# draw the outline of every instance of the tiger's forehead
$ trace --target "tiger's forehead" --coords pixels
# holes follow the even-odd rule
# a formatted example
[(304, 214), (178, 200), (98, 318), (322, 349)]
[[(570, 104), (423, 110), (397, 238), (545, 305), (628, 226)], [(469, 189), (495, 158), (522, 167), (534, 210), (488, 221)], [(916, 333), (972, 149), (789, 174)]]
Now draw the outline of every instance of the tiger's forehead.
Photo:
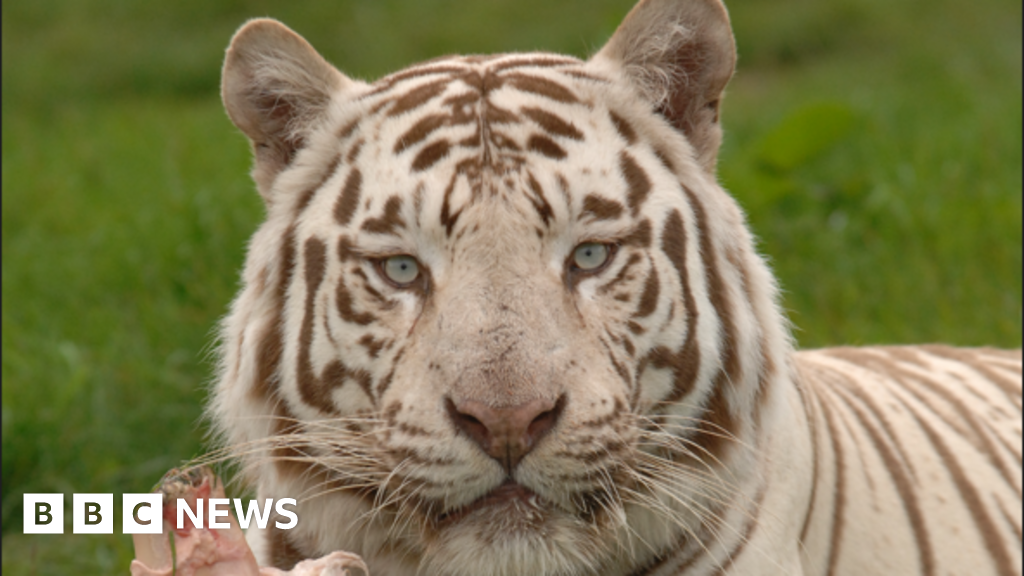
[(574, 145), (579, 146), (586, 140), (587, 122), (580, 122), (595, 108), (587, 84), (605, 81), (584, 70), (584, 62), (559, 55), (534, 53), (494, 56), (449, 57), (409, 68), (379, 80), (357, 97), (356, 116), (342, 127), (341, 134), (355, 134), (376, 152), (374, 160), (383, 166), (390, 165), (413, 176), (433, 171), (456, 169), (466, 173), (472, 164), (487, 172), (501, 174), (519, 169), (534, 156), (560, 160), (568, 157)]
[(333, 152), (319, 180), (324, 198), (318, 198), (319, 214), (331, 213), (334, 224), (356, 231), (361, 238), (405, 237), (396, 250), (412, 245), (447, 243), (469, 232), (480, 232), (480, 221), (487, 221), (488, 234), (503, 226), (536, 238), (565, 236), (565, 230), (583, 220), (597, 226), (634, 215), (651, 189), (650, 180), (637, 153), (625, 151), (636, 142), (636, 134), (621, 114), (601, 98), (612, 82), (574, 58), (542, 52), (488, 56), (457, 56), (435, 60), (389, 75), (352, 93), (340, 95), (340, 114), (326, 144)]

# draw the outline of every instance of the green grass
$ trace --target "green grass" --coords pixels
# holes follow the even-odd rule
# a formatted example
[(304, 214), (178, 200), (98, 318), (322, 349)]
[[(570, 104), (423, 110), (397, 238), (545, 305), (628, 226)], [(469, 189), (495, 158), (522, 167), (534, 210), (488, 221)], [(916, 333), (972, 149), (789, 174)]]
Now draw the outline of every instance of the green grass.
[[(2, 187), (3, 573), (8, 574), (125, 573), (132, 549), (128, 536), (21, 536), (21, 495), (25, 492), (145, 492), (169, 467), (202, 451), (201, 407), (212, 368), (208, 353), (214, 327), (235, 290), (246, 242), (263, 211), (248, 179), (248, 147), (221, 111), (217, 93), (220, 60), (231, 33), (246, 17), (270, 15), (288, 22), (353, 77), (369, 78), (442, 53), (542, 49), (585, 55), (600, 46), (630, 7), (631, 0), (560, 2), (509, 0), (475, 3), (401, 0), (320, 3), (164, 2), (25, 0), (3, 3)], [(932, 341), (1014, 347), (1021, 345), (1021, 3), (1008, 1), (740, 0), (730, 3), (741, 63), (724, 105), (726, 137), (719, 165), (721, 179), (740, 199), (786, 291), (785, 302), (802, 345)]]

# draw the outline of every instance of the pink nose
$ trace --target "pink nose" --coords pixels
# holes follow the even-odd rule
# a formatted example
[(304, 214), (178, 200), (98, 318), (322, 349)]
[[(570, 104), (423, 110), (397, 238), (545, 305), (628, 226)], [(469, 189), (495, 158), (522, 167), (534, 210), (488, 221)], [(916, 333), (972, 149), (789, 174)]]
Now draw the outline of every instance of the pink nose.
[(446, 403), (448, 414), (458, 430), (462, 431), (481, 447), (483, 451), (501, 463), (508, 473), (532, 450), (543, 436), (555, 426), (565, 405), (565, 396), (553, 400), (535, 399), (516, 406), (504, 408), (493, 408), (480, 401), (468, 400), (457, 404), (449, 398)]

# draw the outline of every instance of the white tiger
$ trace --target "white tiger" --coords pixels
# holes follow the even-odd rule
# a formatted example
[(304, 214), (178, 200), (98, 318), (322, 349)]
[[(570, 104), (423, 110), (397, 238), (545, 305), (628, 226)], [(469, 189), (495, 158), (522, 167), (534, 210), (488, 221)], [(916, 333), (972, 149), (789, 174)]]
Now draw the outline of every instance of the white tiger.
[(739, 207), (715, 180), (721, 94), (734, 69), (735, 50), (726, 10), (717, 0), (643, 0), (590, 61), (543, 53), (440, 58), (368, 83), (348, 78), (327, 63), (300, 37), (274, 20), (251, 20), (234, 36), (224, 64), (222, 95), (230, 118), (252, 140), (255, 179), (268, 215), (250, 243), (242, 290), (223, 325), (222, 369), (209, 412), (228, 446), (237, 454), (260, 497), (299, 497), (296, 529), (255, 531), (248, 535), (262, 563), (284, 568), (337, 549), (359, 553), (375, 576), (434, 575), (1021, 575), (1021, 353), (935, 346), (794, 351), (771, 273), (756, 252)]

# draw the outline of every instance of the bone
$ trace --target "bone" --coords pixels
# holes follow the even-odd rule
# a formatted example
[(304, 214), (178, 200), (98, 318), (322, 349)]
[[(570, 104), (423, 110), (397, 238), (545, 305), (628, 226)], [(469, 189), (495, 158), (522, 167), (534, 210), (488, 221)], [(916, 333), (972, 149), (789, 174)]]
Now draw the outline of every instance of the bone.
[(289, 571), (259, 566), (245, 539), (244, 533), (233, 515), (226, 515), (230, 527), (226, 529), (209, 529), (211, 506), (204, 502), (204, 529), (196, 529), (187, 518), (182, 529), (175, 528), (177, 498), (184, 498), (194, 511), (197, 501), (225, 497), (223, 484), (209, 467), (199, 467), (183, 471), (174, 469), (164, 476), (156, 492), (163, 494), (163, 529), (161, 534), (133, 534), (136, 557), (130, 565), (131, 576), (369, 576), (369, 571), (362, 559), (354, 554), (338, 551), (317, 559), (304, 560)]

